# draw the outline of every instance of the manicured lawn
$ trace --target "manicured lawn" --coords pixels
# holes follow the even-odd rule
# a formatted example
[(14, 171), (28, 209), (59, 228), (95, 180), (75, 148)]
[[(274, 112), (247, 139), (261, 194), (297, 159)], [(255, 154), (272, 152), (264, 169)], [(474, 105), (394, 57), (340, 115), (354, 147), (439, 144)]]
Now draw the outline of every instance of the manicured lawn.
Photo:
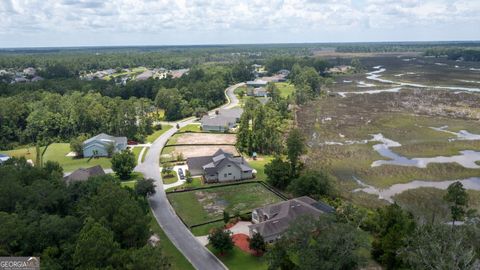
[(142, 162), (143, 163), (148, 152), (150, 148), (151, 147), (147, 147), (143, 155), (141, 160)]
[(167, 131), (173, 127), (170, 125), (164, 124), (166, 125), (162, 125), (162, 129), (160, 130), (155, 131), (154, 133), (148, 136), (147, 135), (146, 142), (148, 143), (152, 143), (160, 136)]
[(149, 216), (151, 217), (150, 226), (151, 230), (159, 236), (160, 240), (160, 244), (162, 248), (162, 252), (168, 257), (171, 264), (171, 269), (176, 270), (185, 270), (194, 269), (192, 265), (188, 261), (174, 245), (166, 235), (157, 222), (155, 218), (150, 211)]
[(288, 96), (292, 96), (294, 92), (294, 85), (290, 83), (286, 82), (278, 82), (274, 84), (277, 86), (277, 87), (280, 93), (280, 96), (284, 98), (287, 98)]
[(130, 150), (134, 153), (135, 157), (136, 162), (137, 161), (140, 153), (142, 151), (143, 147), (135, 147)]
[(237, 247), (234, 247), (231, 251), (227, 253), (222, 256), (220, 255), (210, 245), (206, 247), (213, 252), (230, 270), (237, 270), (254, 269), (256, 270), (269, 269), (264, 257), (257, 257), (247, 253), (241, 250)]
[(204, 183), (203, 185), (201, 178), (197, 177), (198, 178), (193, 178), (193, 179), (192, 183), (186, 183), (186, 182), (180, 186), (175, 187), (167, 189), (166, 191), (171, 191), (184, 189), (189, 188), (196, 188), (201, 187), (206, 185)]
[(192, 228), (191, 231), (194, 236), (202, 236), (207, 235), (209, 234), (211, 229), (214, 228), (219, 228), (224, 226), (226, 224), (222, 221), (218, 221), (213, 223), (200, 226)]
[[(27, 160), (30, 159), (35, 163), (36, 159), (36, 147), (34, 146), (27, 146), (27, 147), (15, 149), (13, 150), (4, 151), (0, 151), (0, 153), (5, 154), (11, 157), (18, 157), (16, 158), (25, 157)], [(40, 147), (41, 151), (43, 151), (44, 147)]]
[(177, 182), (178, 180), (177, 172), (176, 171), (172, 171), (170, 174), (166, 174), (162, 172), (162, 179), (164, 184), (171, 184)]
[(181, 128), (180, 128), (178, 132), (201, 132), (201, 129), (200, 124), (189, 124), (185, 126)]
[(255, 160), (249, 159), (248, 161), (249, 165), (257, 171), (256, 178), (256, 180), (266, 181), (266, 175), (264, 171), (264, 168), (266, 164), (270, 162), (273, 158), (273, 156), (260, 156)]
[(224, 210), (233, 213), (238, 212), (243, 213), (248, 212), (258, 207), (281, 201), (281, 199), (258, 183), (253, 183), (249, 184), (224, 186), (212, 188), (179, 193), (172, 193), (167, 195), (173, 207), (179, 216), (189, 225), (193, 225), (221, 218)]
[(63, 168), (65, 172), (71, 172), (79, 168), (84, 168), (91, 167), (97, 165), (101, 165), (103, 169), (111, 168), (111, 164), (110, 159), (105, 157), (88, 159), (90, 158), (79, 158), (69, 157), (65, 156), (70, 152), (70, 147), (68, 143), (54, 143), (49, 145), (43, 157), (43, 163), (49, 160), (58, 162)]

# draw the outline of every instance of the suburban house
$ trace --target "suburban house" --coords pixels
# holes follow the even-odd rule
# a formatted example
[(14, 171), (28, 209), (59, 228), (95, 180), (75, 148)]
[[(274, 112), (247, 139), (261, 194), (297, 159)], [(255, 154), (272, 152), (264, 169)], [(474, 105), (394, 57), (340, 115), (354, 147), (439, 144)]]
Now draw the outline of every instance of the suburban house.
[(95, 136), (83, 142), (83, 157), (89, 157), (108, 156), (109, 147), (113, 147), (113, 153), (121, 151), (127, 148), (127, 137), (116, 137), (103, 133), (100, 134)]
[(8, 155), (4, 154), (0, 154), (0, 164), (1, 164), (6, 161), (10, 159), (10, 157)]
[(192, 176), (203, 176), (206, 183), (218, 182), (236, 181), (253, 178), (253, 170), (245, 160), (243, 157), (234, 157), (232, 154), (224, 152), (221, 148), (214, 155), (210, 156), (191, 157), (187, 159), (188, 170), (189, 170)]
[(267, 81), (261, 80), (256, 80), (252, 81), (247, 81), (246, 83), (247, 87), (255, 88), (260, 87), (266, 87), (268, 83)]
[(75, 182), (85, 181), (89, 179), (91, 177), (105, 175), (103, 168), (99, 165), (88, 168), (81, 168), (76, 170), (67, 176), (63, 177), (67, 185), (72, 183)]
[(248, 96), (261, 97), (266, 97), (268, 92), (267, 92), (266, 88), (262, 87), (259, 87), (255, 88), (248, 88), (247, 93)]
[(235, 127), (240, 120), (241, 114), (243, 113), (243, 109), (239, 108), (234, 108), (230, 109), (219, 110), (215, 115), (206, 115), (202, 117), (200, 121), (202, 130), (206, 131), (225, 132)]
[(334, 209), (328, 205), (317, 201), (307, 196), (296, 198), (290, 200), (277, 203), (252, 210), (252, 220), (253, 224), (249, 226), (249, 233), (251, 238), (255, 232), (262, 235), (265, 241), (270, 243), (280, 238), (282, 234), (289, 228), (291, 222), (302, 216), (310, 216), (314, 218), (319, 218), (321, 214), (329, 213), (333, 213)]

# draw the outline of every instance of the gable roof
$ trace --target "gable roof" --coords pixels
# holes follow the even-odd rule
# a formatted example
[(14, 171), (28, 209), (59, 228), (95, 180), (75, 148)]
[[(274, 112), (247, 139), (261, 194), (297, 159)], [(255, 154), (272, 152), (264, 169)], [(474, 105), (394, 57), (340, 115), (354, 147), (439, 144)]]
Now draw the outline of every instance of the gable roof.
[(238, 107), (237, 108), (225, 109), (220, 109), (219, 111), (219, 115), (221, 115), (225, 117), (240, 118), (243, 112), (243, 109)]
[(214, 116), (205, 115), (200, 120), (202, 125), (211, 126), (217, 126), (228, 127), (230, 124), (235, 123), (236, 123), (236, 119), (235, 117), (231, 117), (220, 115), (212, 115)]
[(105, 143), (125, 144), (127, 144), (127, 138), (125, 137), (116, 137), (103, 133), (101, 133), (97, 135), (84, 141), (83, 144), (88, 144), (95, 141), (99, 141)]
[(103, 169), (100, 165), (97, 165), (89, 168), (81, 168), (76, 170), (69, 175), (65, 177), (64, 178), (64, 179), (68, 185), (69, 184), (73, 182), (81, 181), (85, 181), (89, 179), (91, 177), (96, 176), (105, 175), (105, 173)]
[(307, 215), (317, 218), (322, 214), (327, 213), (333, 213), (335, 209), (325, 204), (317, 201), (307, 196), (301, 197), (255, 209), (258, 215), (266, 215), (269, 220), (256, 224), (250, 225), (249, 227), (255, 230), (263, 236), (266, 237), (279, 234), (285, 231), (289, 227), (291, 222), (297, 219), (298, 217)]
[(187, 164), (190, 170), (197, 170), (201, 169), (208, 174), (215, 174), (222, 168), (228, 164), (233, 164), (239, 168), (240, 170), (245, 171), (253, 170), (243, 158), (244, 157), (234, 157), (233, 154), (226, 152), (221, 148), (211, 156), (207, 156), (195, 157), (187, 158)]

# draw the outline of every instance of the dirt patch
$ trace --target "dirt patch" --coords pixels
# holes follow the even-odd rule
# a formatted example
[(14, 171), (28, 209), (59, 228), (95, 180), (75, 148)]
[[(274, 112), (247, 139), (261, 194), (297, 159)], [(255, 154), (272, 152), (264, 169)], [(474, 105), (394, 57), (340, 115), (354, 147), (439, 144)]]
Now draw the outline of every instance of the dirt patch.
[(176, 144), (235, 144), (236, 142), (236, 135), (234, 134), (218, 134), (198, 133), (184, 133), (186, 134), (182, 134), (176, 138)]
[(195, 195), (198, 201), (202, 204), (203, 208), (208, 214), (213, 216), (222, 214), (225, 209), (228, 205), (228, 202), (222, 199), (218, 198), (217, 194), (215, 193), (210, 193), (201, 191), (197, 191), (196, 190)]
[(177, 156), (181, 153), (183, 155), (184, 159), (186, 159), (190, 157), (207, 156), (211, 156), (212, 155), (220, 149), (222, 149), (226, 152), (230, 153), (234, 155), (240, 155), (235, 147), (236, 146), (228, 145), (222, 145), (206, 146), (197, 145), (193, 146), (175, 146), (173, 152), (173, 156)]

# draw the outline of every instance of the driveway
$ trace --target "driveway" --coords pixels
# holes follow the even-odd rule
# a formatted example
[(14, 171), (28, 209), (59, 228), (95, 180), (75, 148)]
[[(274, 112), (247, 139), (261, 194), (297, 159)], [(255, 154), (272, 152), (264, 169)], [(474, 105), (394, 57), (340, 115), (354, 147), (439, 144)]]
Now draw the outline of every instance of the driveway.
[[(188, 229), (181, 221), (167, 199), (160, 173), (159, 161), (160, 153), (170, 137), (178, 130), (175, 123), (172, 128), (163, 134), (154, 141), (146, 155), (144, 162), (135, 167), (135, 171), (143, 173), (144, 177), (154, 179), (156, 186), (156, 192), (153, 196), (149, 197), (150, 206), (157, 221), (167, 236), (177, 248), (196, 269), (205, 270), (227, 269), (225, 265), (197, 240)], [(229, 101), (230, 102), (221, 107), (227, 109), (237, 106), (239, 102), (234, 93), (235, 88), (245, 84), (241, 83), (227, 88), (225, 92)], [(178, 123), (180, 128), (185, 126), (194, 122), (196, 118), (189, 118)]]

